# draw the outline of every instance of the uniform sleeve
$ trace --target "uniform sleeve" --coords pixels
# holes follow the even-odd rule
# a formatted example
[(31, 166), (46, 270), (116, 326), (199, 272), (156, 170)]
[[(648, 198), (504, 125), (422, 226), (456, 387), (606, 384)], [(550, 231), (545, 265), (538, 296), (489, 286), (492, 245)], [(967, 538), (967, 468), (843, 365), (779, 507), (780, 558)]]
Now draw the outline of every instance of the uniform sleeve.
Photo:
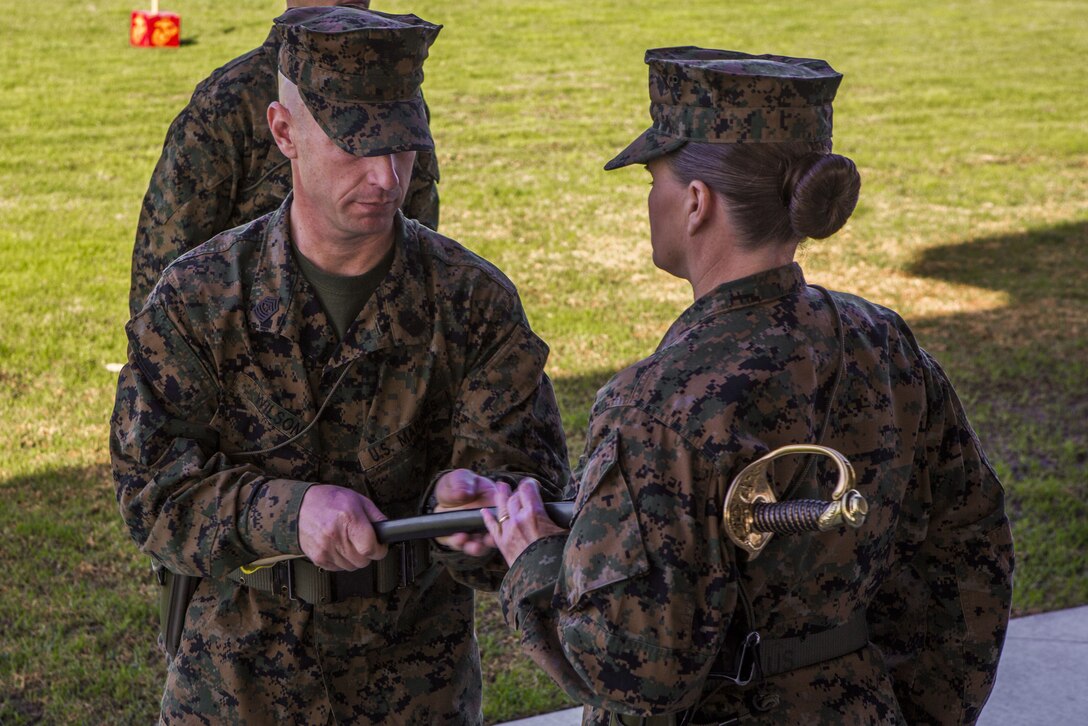
[(884, 649), (897, 696), (907, 720), (912, 723), (975, 722), (992, 688), (1008, 622), (1012, 592), (1013, 548), (1010, 526), (1005, 513), (1003, 489), (979, 444), (954, 391), (938, 364), (925, 354), (928, 413), (919, 441), (915, 497), (904, 503), (900, 518), (910, 526), (924, 528), (925, 536), (903, 570), (877, 594), (872, 611), (873, 640)]
[[(533, 477), (540, 483), (542, 496), (547, 502), (558, 499), (569, 482), (570, 474), (561, 419), (551, 382), (544, 371), (549, 348), (530, 329), (519, 304), (510, 305), (507, 300), (505, 317), (491, 320), (470, 332), (471, 343), (466, 348), (479, 353), (470, 357), (468, 367), (456, 393), (452, 425), (453, 449), (449, 469), (466, 468), (494, 479), (503, 480), (515, 487), (522, 477)], [(507, 568), (498, 551), (483, 560), (436, 547), (434, 556), (444, 563), (454, 578), (477, 589), (497, 590)], [(473, 308), (501, 311), (500, 299), (489, 301), (473, 300)]]
[(227, 124), (204, 122), (207, 114), (194, 98), (201, 92), (199, 87), (192, 101), (174, 120), (167, 133), (160, 158), (154, 170), (142, 204), (133, 250), (130, 293), (130, 313), (133, 317), (141, 309), (163, 271), (173, 260), (229, 227), (236, 191), (236, 181), (244, 176), (239, 148)]
[(594, 419), (583, 467), (579, 470), (575, 517), (568, 537), (545, 537), (526, 549), (509, 570), (500, 592), (507, 623), (519, 630), (522, 647), (571, 698), (591, 706), (634, 715), (650, 715), (674, 712), (692, 705), (700, 694), (736, 602), (735, 575), (731, 554), (721, 543), (716, 500), (722, 482), (700, 455), (669, 427), (634, 409), (613, 409)]
[(278, 554), (302, 554), (298, 542), (298, 511), (309, 483), (269, 478), (252, 466), (236, 464), (218, 451), (218, 436), (213, 424), (217, 408), (218, 386), (208, 359), (200, 357), (195, 339), (184, 334), (162, 305), (153, 300), (128, 325), (129, 359), (120, 376), (111, 426), (111, 459), (121, 514), (139, 548), (180, 574), (220, 577), (253, 560)]

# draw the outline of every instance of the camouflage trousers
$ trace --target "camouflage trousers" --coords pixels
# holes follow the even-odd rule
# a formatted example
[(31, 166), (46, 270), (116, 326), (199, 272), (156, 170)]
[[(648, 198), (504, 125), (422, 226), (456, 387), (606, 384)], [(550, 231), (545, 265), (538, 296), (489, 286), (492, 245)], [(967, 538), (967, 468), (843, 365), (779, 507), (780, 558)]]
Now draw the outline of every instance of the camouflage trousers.
[(160, 719), (161, 724), (467, 724), (482, 724), (480, 659), (473, 631), (473, 591), (452, 581), (441, 567), (433, 567), (419, 581), (384, 596), (351, 598), (339, 603), (317, 606), (251, 590), (228, 581), (203, 580), (189, 607), (179, 652), (169, 665)]

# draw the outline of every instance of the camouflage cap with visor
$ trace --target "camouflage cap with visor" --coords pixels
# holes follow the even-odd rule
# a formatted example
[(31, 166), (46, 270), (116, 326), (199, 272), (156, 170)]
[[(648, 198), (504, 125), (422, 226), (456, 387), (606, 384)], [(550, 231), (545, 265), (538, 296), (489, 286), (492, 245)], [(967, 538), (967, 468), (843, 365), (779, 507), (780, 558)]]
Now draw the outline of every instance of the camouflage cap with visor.
[(422, 67), (429, 49), (441, 28), (412, 15), (395, 15), (346, 6), (294, 8), (274, 20), (279, 42), (278, 71), (297, 86), (302, 100), (321, 128), (340, 148), (356, 156), (378, 156), (404, 151), (432, 151), (434, 147), (420, 87), (424, 77)]
[(689, 141), (720, 144), (796, 141), (822, 141), (832, 138), (832, 103), (842, 76), (822, 60), (770, 55), (752, 55), (734, 51), (704, 49), (690, 46), (647, 50), (645, 60), (649, 67), (649, 88), (652, 126), (605, 166), (607, 171), (632, 164), (642, 164), (673, 151)]

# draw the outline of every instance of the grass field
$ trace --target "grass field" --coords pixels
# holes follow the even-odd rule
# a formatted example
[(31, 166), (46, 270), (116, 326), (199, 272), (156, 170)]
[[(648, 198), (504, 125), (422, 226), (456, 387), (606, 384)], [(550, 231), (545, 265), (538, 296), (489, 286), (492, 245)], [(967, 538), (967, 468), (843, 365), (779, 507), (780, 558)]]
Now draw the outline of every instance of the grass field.
[[(376, 9), (414, 13), (445, 25), (427, 64), (426, 89), (442, 168), (442, 229), (500, 265), (519, 286), (532, 324), (553, 349), (549, 365), (561, 401), (572, 454), (578, 454), (593, 392), (616, 370), (646, 355), (689, 300), (689, 290), (650, 264), (643, 170), (602, 173), (601, 166), (647, 124), (645, 48), (689, 44), (825, 58), (846, 75), (836, 105), (836, 150), (857, 160), (864, 182), (859, 210), (842, 234), (807, 247), (802, 261), (810, 281), (855, 292), (899, 310), (947, 368), (1006, 487), (1017, 546), (1015, 612), (1022, 614), (1088, 603), (1088, 102), (1082, 68), (1088, 53), (1088, 15), (1081, 0), (902, 0), (661, 3), (642, 0), (419, 2), (375, 0)], [(156, 711), (164, 668), (154, 646), (156, 612), (146, 564), (121, 527), (108, 470), (107, 435), (115, 378), (105, 365), (123, 360), (129, 261), (138, 208), (168, 123), (208, 71), (263, 41), (279, 0), (163, 2), (183, 15), (184, 48), (140, 51), (127, 46), (128, 13), (141, 2), (19, 2), (0, 0), (0, 464), (0, 723), (149, 723)], [(516, 651), (488, 596), (479, 605), (488, 720), (503, 720), (567, 704)]]

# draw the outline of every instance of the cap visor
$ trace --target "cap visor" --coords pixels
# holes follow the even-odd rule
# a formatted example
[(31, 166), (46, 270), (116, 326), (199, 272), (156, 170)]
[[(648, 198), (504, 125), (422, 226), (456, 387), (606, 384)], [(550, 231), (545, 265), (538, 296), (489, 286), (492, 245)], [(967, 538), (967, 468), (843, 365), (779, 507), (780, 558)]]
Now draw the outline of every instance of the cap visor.
[(434, 151), (434, 145), (429, 128), (426, 110), (421, 96), (406, 100), (381, 103), (353, 103), (327, 100), (300, 90), (305, 104), (324, 131), (340, 148), (356, 156), (380, 156), (405, 151)]
[(619, 154), (605, 165), (604, 170), (612, 170), (634, 164), (644, 164), (653, 159), (671, 152), (686, 143), (688, 139), (680, 137), (675, 137), (659, 133), (651, 127), (645, 131)]

